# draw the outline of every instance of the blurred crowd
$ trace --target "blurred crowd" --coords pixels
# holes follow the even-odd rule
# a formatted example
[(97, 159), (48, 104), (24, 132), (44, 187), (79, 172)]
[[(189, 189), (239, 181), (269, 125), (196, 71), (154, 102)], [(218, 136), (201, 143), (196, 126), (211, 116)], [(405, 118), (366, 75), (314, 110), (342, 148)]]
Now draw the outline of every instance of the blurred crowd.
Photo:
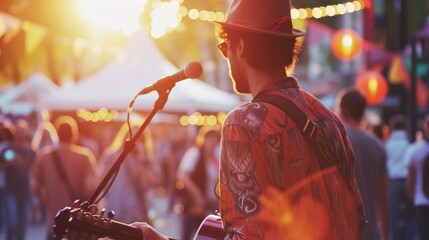
[[(100, 183), (126, 148), (131, 149), (114, 175), (114, 179), (106, 192), (97, 203), (97, 208), (115, 211), (114, 220), (126, 223), (141, 221), (154, 222), (156, 215), (174, 213), (182, 216), (186, 223), (181, 231), (187, 237), (175, 236), (181, 239), (189, 239), (204, 217), (217, 209), (217, 197), (213, 194), (214, 183), (217, 179), (218, 169), (220, 130), (219, 126), (211, 127), (205, 126), (193, 129), (170, 123), (163, 124), (155, 123), (153, 127), (145, 129), (133, 147), (127, 145), (142, 123), (141, 119), (119, 124), (117, 128), (110, 129), (103, 127), (104, 132), (97, 132), (98, 138), (84, 132), (78, 120), (66, 115), (58, 116), (53, 120), (43, 120), (35, 124), (25, 118), (16, 117), (12, 118), (1, 116), (0, 127), (0, 236), (4, 236), (8, 239), (25, 239), (27, 224), (44, 224), (46, 228), (46, 239), (53, 239), (53, 229), (56, 213), (65, 207), (74, 205), (75, 200), (89, 200)], [(162, 213), (156, 213), (150, 205), (150, 194), (166, 199), (168, 208)], [(199, 181), (207, 175), (211, 177), (206, 182)], [(194, 176), (198, 171), (205, 171), (202, 175)], [(208, 165), (203, 160), (209, 159)]]
[[(218, 200), (213, 190), (218, 177), (219, 159), (220, 126), (191, 128), (173, 124), (159, 125), (146, 129), (133, 146), (127, 145), (140, 126), (141, 122), (133, 121), (123, 124), (109, 134), (98, 130), (100, 139), (92, 138), (82, 132), (77, 120), (69, 116), (59, 116), (52, 121), (48, 120), (41, 121), (35, 125), (23, 118), (0, 118), (0, 231), (8, 239), (24, 240), (27, 226), (32, 223), (46, 223), (46, 239), (53, 239), (52, 228), (55, 216), (63, 207), (72, 206), (75, 199), (88, 200), (100, 182), (126, 148), (130, 150), (120, 168), (116, 170), (110, 188), (98, 203), (99, 207), (115, 211), (115, 220), (127, 223), (138, 221), (154, 222), (156, 216), (151, 208), (149, 198), (151, 193), (168, 200), (166, 213), (173, 212), (182, 216), (181, 236), (171, 236), (184, 240), (191, 239), (205, 216), (215, 213), (218, 207)], [(408, 240), (428, 239), (429, 193), (425, 191), (429, 177), (423, 174), (424, 161), (429, 154), (429, 117), (420, 119), (420, 130), (417, 134), (415, 142), (411, 142), (411, 136), (407, 126), (407, 118), (400, 114), (392, 116), (379, 126), (371, 126), (365, 119), (366, 101), (355, 89), (340, 92), (337, 101), (337, 114), (344, 123), (356, 156), (355, 174), (365, 205), (368, 223), (365, 229), (367, 235), (364, 239)]]

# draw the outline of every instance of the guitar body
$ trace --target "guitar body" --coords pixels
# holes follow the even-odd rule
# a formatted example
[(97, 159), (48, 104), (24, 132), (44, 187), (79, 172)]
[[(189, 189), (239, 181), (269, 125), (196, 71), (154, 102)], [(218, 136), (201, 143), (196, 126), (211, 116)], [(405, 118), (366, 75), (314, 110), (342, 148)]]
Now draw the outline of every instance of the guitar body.
[(226, 235), (226, 233), (223, 228), (222, 226), (221, 217), (217, 215), (210, 214), (205, 218), (201, 224), (198, 229), (197, 234), (194, 238), (194, 240), (221, 240), (225, 239)]

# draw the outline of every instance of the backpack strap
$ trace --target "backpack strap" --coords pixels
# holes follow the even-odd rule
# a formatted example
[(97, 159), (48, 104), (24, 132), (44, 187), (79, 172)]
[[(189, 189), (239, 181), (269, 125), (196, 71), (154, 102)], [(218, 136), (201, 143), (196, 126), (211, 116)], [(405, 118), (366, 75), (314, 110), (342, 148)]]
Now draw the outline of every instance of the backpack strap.
[(329, 153), (330, 157), (323, 160), (319, 156), (318, 159), (319, 163), (322, 169), (325, 169), (335, 165), (338, 165), (339, 161), (337, 156), (332, 150), (327, 143), (323, 135), (321, 135), (319, 130), (316, 124), (308, 118), (306, 114), (297, 107), (293, 102), (286, 98), (278, 95), (272, 94), (263, 94), (255, 97), (252, 102), (265, 102), (273, 105), (283, 110), (294, 122), (300, 130), (308, 143), (316, 149), (319, 148)]
[(52, 152), (52, 153), (54, 157), (54, 164), (56, 167), (57, 171), (66, 187), (68, 191), (72, 198), (72, 201), (78, 200), (76, 195), (71, 185), (70, 184), (69, 180), (63, 166), (60, 158), (58, 154), (57, 150), (56, 150)]

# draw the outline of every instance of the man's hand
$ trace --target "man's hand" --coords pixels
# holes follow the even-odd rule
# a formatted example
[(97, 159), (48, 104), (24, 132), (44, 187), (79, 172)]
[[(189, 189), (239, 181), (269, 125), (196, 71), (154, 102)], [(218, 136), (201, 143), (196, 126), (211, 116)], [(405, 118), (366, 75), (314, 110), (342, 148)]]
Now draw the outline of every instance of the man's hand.
[(169, 239), (165, 236), (164, 236), (146, 222), (135, 222), (130, 225), (139, 228), (142, 230), (142, 234), (143, 236), (142, 240), (167, 240)]

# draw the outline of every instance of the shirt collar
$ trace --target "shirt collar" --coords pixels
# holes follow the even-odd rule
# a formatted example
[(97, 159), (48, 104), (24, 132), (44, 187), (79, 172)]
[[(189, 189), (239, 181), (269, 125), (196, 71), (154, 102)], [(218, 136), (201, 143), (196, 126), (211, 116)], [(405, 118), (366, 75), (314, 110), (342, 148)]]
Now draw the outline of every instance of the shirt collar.
[(297, 80), (293, 77), (285, 77), (283, 78), (278, 78), (265, 84), (258, 92), (255, 96), (255, 97), (262, 94), (266, 93), (273, 90), (274, 89), (296, 88), (299, 88), (299, 85)]

